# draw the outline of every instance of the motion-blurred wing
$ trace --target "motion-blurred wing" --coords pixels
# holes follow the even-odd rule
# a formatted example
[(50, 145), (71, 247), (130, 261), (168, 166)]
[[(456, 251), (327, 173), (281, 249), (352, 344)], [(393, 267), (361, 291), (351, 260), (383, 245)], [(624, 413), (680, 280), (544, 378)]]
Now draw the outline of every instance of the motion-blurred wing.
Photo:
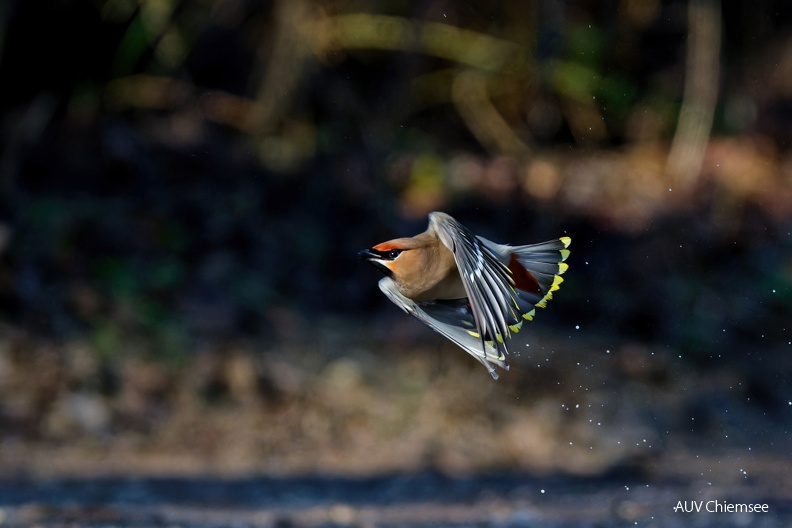
[(473, 315), (466, 299), (451, 301), (438, 301), (422, 303), (417, 303), (401, 294), (395, 282), (387, 277), (379, 281), (379, 286), (382, 292), (395, 304), (408, 313), (412, 315), (435, 331), (452, 341), (484, 365), (493, 378), (497, 380), (498, 376), (493, 364), (508, 370), (504, 355), (494, 348), (490, 342), (482, 342), (477, 333), (471, 331), (475, 326)]
[[(565, 262), (571, 253), (568, 248), (571, 243), (571, 239), (566, 237), (530, 245), (518, 246), (511, 246), (494, 243), (482, 237), (477, 237), (481, 242), (500, 258), (502, 263), (508, 267), (515, 285), (517, 300), (522, 318), (531, 321), (535, 313), (535, 307), (545, 308), (548, 301), (553, 298), (553, 292), (557, 291), (563, 281), (563, 275), (569, 267)], [(515, 332), (519, 330), (511, 326), (511, 330)]]
[(430, 223), (434, 228), (440, 240), (453, 254), (469, 300), (475, 327), (475, 335), (480, 341), (480, 346), (485, 349), (488, 341), (492, 341), (498, 353), (498, 359), (503, 361), (508, 353), (504, 340), (510, 336), (510, 326), (521, 321), (520, 305), (511, 271), (486, 244), (450, 216), (440, 213), (431, 213)]

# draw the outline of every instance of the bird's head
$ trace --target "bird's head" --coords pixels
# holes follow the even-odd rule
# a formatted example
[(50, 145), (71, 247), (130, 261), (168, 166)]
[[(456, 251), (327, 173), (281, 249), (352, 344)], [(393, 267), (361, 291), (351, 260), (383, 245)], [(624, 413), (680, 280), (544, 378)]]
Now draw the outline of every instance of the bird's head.
[(363, 250), (357, 254), (360, 258), (368, 261), (390, 278), (401, 284), (416, 284), (424, 282), (425, 276), (432, 268), (432, 261), (436, 259), (436, 254), (440, 246), (437, 236), (432, 232), (426, 232), (413, 237), (394, 239)]
[(399, 266), (398, 260), (404, 252), (410, 249), (398, 239), (379, 244), (367, 249), (362, 250), (358, 253), (358, 257), (369, 262), (386, 275), (392, 278), (397, 274)]

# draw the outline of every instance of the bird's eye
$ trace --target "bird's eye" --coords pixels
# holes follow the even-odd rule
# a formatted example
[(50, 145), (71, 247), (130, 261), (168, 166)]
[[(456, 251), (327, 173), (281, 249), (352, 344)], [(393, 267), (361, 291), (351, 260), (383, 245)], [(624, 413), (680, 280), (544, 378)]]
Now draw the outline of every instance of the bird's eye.
[(399, 256), (402, 251), (403, 250), (397, 249), (393, 249), (388, 251), (385, 255), (388, 260), (393, 260)]

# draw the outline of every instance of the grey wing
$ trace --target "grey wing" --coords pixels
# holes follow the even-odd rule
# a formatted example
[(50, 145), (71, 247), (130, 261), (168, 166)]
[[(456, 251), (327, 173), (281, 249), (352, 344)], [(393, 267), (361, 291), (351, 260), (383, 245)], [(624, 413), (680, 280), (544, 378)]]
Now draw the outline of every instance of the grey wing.
[(553, 298), (553, 292), (557, 291), (563, 281), (562, 275), (567, 271), (568, 266), (564, 261), (570, 256), (569, 246), (572, 240), (567, 237), (529, 245), (515, 246), (494, 243), (480, 236), (476, 237), (495, 254), (499, 256), (502, 263), (509, 265), (511, 259), (516, 259), (516, 263), (511, 261), (511, 266), (518, 264), (526, 271), (535, 282), (536, 289), (520, 289), (520, 285), (516, 284), (517, 301), (524, 319), (531, 320), (535, 312), (534, 307), (545, 308), (548, 301)]
[(520, 319), (520, 308), (509, 268), (477, 237), (451, 217), (443, 213), (431, 213), (429, 225), (433, 226), (440, 240), (453, 254), (468, 297), (481, 348), (486, 348), (489, 339), (497, 349), (499, 358), (503, 360), (508, 352), (504, 339), (510, 336), (509, 325)]
[(473, 327), (472, 314), (467, 306), (467, 301), (463, 300), (446, 303), (417, 303), (401, 294), (393, 280), (387, 277), (379, 280), (379, 286), (382, 292), (395, 304), (435, 331), (452, 341), (484, 365), (494, 379), (499, 379), (494, 364), (508, 371), (508, 366), (505, 361), (505, 357), (488, 342), (483, 343), (463, 327), (467, 326)]

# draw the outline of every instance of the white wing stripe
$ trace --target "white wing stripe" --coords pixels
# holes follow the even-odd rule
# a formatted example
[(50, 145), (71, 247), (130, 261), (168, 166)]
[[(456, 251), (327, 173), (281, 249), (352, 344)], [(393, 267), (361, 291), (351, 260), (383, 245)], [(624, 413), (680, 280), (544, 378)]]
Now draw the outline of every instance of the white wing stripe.
[(432, 215), (429, 225), (434, 225), (441, 242), (453, 252), (470, 302), (474, 321), (483, 344), (486, 336), (494, 341), (499, 353), (504, 354), (508, 351), (502, 339), (509, 336), (510, 331), (505, 317), (516, 318), (511, 304), (517, 304), (512, 291), (513, 281), (510, 270), (487, 245), (472, 234), (463, 226), (447, 215)]
[(392, 279), (386, 277), (379, 281), (379, 286), (382, 292), (395, 304), (418, 319), (433, 330), (447, 338), (460, 347), (485, 366), (492, 377), (498, 380), (498, 375), (493, 366), (494, 364), (508, 371), (505, 359), (495, 348), (473, 337), (466, 331), (441, 322), (430, 316), (416, 303), (399, 292), (398, 287)]

